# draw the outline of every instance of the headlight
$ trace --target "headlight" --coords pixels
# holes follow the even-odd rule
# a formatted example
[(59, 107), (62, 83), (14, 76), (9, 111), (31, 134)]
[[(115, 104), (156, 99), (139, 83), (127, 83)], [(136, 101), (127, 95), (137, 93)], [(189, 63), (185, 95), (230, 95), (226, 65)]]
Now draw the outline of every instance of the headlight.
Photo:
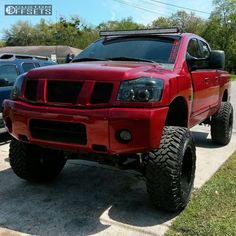
[(18, 99), (21, 93), (21, 91), (24, 79), (25, 79), (25, 75), (24, 77), (25, 74), (23, 74), (17, 77), (12, 89), (11, 92), (10, 98), (14, 100)]
[(160, 79), (151, 78), (147, 77), (142, 77), (137, 79), (126, 81), (122, 81), (120, 87), (118, 94), (117, 100), (119, 101), (126, 102), (156, 102), (161, 100), (164, 83), (164, 81)]

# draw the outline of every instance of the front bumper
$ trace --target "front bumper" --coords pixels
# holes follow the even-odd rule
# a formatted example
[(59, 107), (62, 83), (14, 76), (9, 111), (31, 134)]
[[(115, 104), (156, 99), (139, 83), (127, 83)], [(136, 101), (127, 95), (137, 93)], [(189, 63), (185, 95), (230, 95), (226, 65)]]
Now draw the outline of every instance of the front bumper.
[[(75, 151), (98, 152), (110, 154), (141, 153), (159, 147), (160, 141), (168, 110), (168, 107), (156, 108), (110, 108), (88, 109), (78, 109), (51, 107), (45, 106), (32, 105), (19, 101), (5, 100), (3, 116), (5, 124), (8, 128), (9, 133), (17, 139), (38, 145), (45, 146), (52, 148)], [(32, 120), (55, 122), (62, 122), (68, 124), (81, 124), (85, 127), (86, 133), (86, 142), (82, 144), (79, 144), (70, 140), (70, 142), (64, 142), (57, 139), (45, 140), (49, 137), (41, 138), (35, 138), (32, 134), (31, 126), (30, 125)], [(117, 132), (121, 130), (129, 130), (132, 136), (131, 142), (126, 143), (121, 143), (117, 138)]]

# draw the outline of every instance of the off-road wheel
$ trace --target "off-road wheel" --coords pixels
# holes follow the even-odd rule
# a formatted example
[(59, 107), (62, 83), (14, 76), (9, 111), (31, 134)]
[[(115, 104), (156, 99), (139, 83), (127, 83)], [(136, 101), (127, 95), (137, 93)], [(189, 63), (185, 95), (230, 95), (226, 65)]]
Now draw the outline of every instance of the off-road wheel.
[(212, 142), (215, 144), (222, 145), (226, 145), (230, 142), (232, 134), (233, 124), (233, 108), (230, 102), (222, 102), (219, 110), (216, 114), (212, 116), (211, 125), (211, 134)]
[(29, 144), (21, 142), (15, 139), (12, 139), (10, 145), (9, 158), (10, 164), (12, 168), (16, 175), (23, 179), (33, 182), (44, 182), (49, 181), (56, 177), (61, 171), (66, 163), (66, 159), (65, 159), (62, 151), (52, 150)]
[(159, 149), (149, 152), (145, 158), (147, 160), (146, 171), (145, 169), (147, 191), (149, 194), (152, 201), (157, 208), (167, 211), (174, 212), (178, 212), (185, 208), (189, 201), (193, 185), (195, 174), (196, 151), (194, 142), (190, 132), (187, 128), (167, 126), (164, 129)]

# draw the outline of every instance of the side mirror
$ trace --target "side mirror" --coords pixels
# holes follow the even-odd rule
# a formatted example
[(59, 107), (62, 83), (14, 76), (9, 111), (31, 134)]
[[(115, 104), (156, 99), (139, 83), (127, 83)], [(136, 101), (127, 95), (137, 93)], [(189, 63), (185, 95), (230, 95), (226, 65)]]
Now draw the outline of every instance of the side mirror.
[(186, 55), (186, 59), (188, 66), (191, 71), (193, 71), (197, 69), (198, 69), (197, 62), (203, 60), (192, 56), (188, 53)]
[(223, 70), (225, 67), (225, 55), (224, 51), (218, 50), (212, 50), (210, 56), (210, 68), (213, 69), (219, 69)]

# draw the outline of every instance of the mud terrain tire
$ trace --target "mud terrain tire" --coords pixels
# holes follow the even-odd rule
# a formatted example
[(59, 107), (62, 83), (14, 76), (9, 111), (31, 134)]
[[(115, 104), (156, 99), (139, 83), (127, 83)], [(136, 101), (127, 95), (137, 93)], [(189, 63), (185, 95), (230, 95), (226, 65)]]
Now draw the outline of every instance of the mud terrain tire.
[(146, 171), (146, 181), (147, 191), (149, 194), (152, 201), (157, 208), (172, 212), (179, 212), (186, 206), (190, 198), (195, 175), (195, 169), (196, 155), (195, 146), (190, 131), (186, 128), (167, 126), (164, 129), (159, 149), (148, 152)]
[(66, 163), (66, 159), (65, 159), (62, 151), (52, 150), (29, 144), (21, 142), (15, 139), (12, 139), (10, 145), (9, 158), (10, 164), (12, 168), (16, 175), (23, 179), (33, 182), (46, 182), (51, 180), (57, 176), (61, 171)]
[(215, 144), (222, 145), (226, 145), (230, 142), (232, 134), (233, 124), (233, 108), (230, 102), (222, 102), (219, 110), (216, 114), (212, 116), (211, 125), (211, 132), (212, 142)]

